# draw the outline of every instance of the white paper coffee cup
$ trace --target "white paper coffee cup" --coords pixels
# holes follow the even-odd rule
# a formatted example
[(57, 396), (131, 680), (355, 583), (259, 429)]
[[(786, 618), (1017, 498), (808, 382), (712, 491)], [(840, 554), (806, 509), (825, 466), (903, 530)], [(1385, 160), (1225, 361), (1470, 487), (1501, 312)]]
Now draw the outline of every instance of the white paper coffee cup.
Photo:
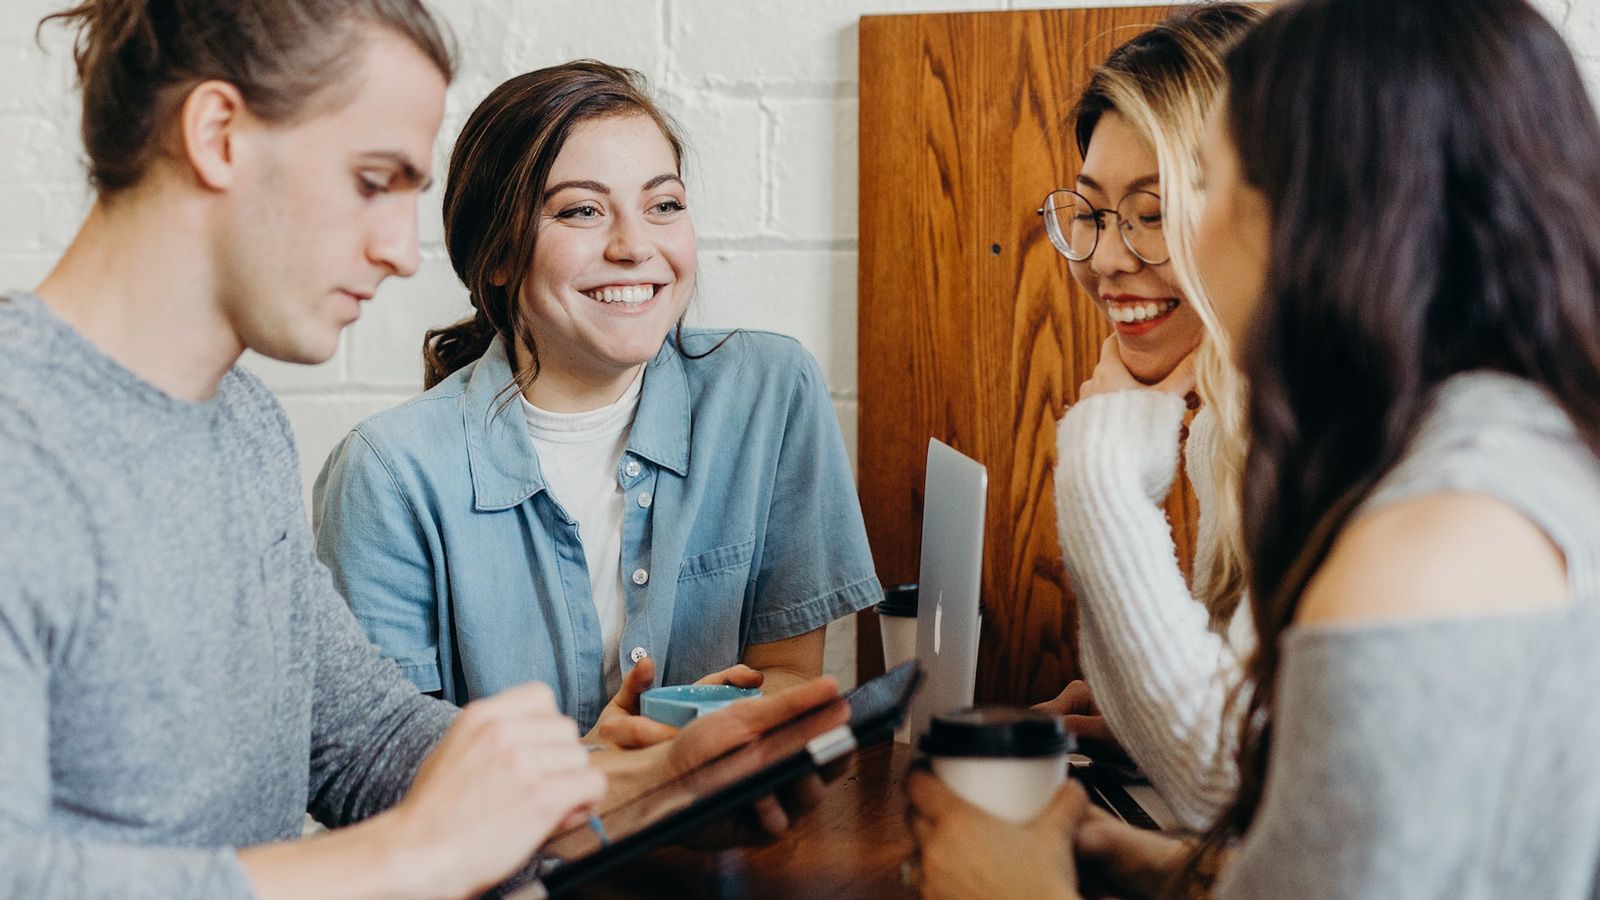
[(1029, 822), (1047, 806), (1067, 777), (1069, 755), (1075, 743), (1063, 729), (1059, 718), (1027, 709), (1004, 707), (978, 707), (957, 710), (934, 717), (918, 747), (929, 757), (932, 771), (957, 795), (994, 816), (1013, 822)]
[(884, 658), (886, 670), (891, 670), (900, 664), (915, 657), (916, 653), (917, 619), (913, 618), (880, 615), (879, 622), (884, 649)]
[[(884, 654), (885, 670), (891, 670), (902, 663), (916, 657), (918, 585), (914, 584), (902, 584), (886, 589), (884, 599), (876, 608)], [(904, 723), (895, 732), (894, 739), (902, 743), (909, 743), (909, 725)]]

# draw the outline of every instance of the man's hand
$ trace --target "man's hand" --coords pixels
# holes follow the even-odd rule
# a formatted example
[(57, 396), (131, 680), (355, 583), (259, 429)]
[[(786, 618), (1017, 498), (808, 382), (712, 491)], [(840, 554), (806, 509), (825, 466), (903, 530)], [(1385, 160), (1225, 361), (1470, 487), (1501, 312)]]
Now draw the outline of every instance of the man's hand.
[(533, 682), (467, 705), (420, 767), (407, 796), (391, 811), (394, 848), (414, 861), (415, 885), (428, 887), (421, 892), (442, 897), (473, 896), (504, 879), (522, 865), (552, 832), (604, 798), (607, 778), (592, 765), (572, 720), (560, 714), (549, 687)]
[(1032, 708), (1061, 718), (1065, 729), (1079, 738), (1103, 744), (1121, 750), (1093, 699), (1088, 685), (1082, 679), (1072, 681), (1053, 699), (1036, 705)]
[[(714, 712), (702, 715), (683, 727), (674, 740), (639, 750), (611, 750), (594, 753), (595, 762), (613, 776), (614, 793), (606, 805), (614, 805), (749, 744), (764, 733), (812, 711), (819, 711), (830, 727), (848, 722), (850, 708), (839, 696), (837, 683), (830, 677), (814, 679), (782, 693), (739, 701)], [(822, 781), (814, 776), (777, 795), (762, 798), (734, 818), (702, 831), (686, 843), (707, 849), (769, 842), (787, 831), (795, 818), (814, 807), (821, 797)]]
[[(844, 724), (849, 720), (849, 706), (839, 696), (837, 683), (828, 676), (804, 683), (779, 694), (738, 702), (689, 723), (672, 745), (667, 767), (676, 776), (740, 747), (788, 721), (819, 709), (828, 728)], [(811, 776), (776, 794), (762, 797), (733, 819), (704, 830), (689, 843), (707, 849), (771, 842), (786, 833), (796, 818), (818, 805), (824, 787), (818, 776)]]
[(963, 800), (926, 769), (911, 773), (907, 785), (911, 830), (917, 849), (918, 887), (924, 900), (992, 900), (1016, 897), (1062, 900), (1078, 897), (1071, 838), (1089, 805), (1081, 787), (1071, 782), (1063, 785), (1047, 807), (1030, 823), (1015, 824), (994, 817)]
[[(585, 738), (586, 742), (605, 742), (623, 749), (643, 748), (672, 739), (678, 732), (677, 728), (646, 718), (640, 714), (640, 695), (652, 686), (654, 678), (654, 661), (647, 657), (638, 662), (624, 677), (621, 687), (602, 712), (593, 728)], [(763, 673), (743, 664), (736, 665), (703, 677), (695, 684), (725, 684), (743, 688), (760, 688), (764, 683)]]

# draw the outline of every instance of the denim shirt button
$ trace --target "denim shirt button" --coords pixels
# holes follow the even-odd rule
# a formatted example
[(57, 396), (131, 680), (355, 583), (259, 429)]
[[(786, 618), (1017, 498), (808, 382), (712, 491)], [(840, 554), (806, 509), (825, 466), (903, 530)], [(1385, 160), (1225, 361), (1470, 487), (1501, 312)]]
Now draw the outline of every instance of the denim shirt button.
[(649, 581), (649, 575), (646, 569), (638, 568), (632, 574), (632, 581), (637, 585), (643, 586)]
[(630, 651), (629, 656), (631, 661), (636, 664), (648, 656), (648, 653), (645, 648), (636, 646)]
[(630, 478), (638, 476), (641, 470), (641, 466), (639, 462), (635, 460), (628, 460), (624, 467), (624, 472), (625, 476)]
[(638, 493), (637, 500), (638, 506), (642, 508), (650, 508), (652, 501), (652, 497), (650, 493), (646, 491)]

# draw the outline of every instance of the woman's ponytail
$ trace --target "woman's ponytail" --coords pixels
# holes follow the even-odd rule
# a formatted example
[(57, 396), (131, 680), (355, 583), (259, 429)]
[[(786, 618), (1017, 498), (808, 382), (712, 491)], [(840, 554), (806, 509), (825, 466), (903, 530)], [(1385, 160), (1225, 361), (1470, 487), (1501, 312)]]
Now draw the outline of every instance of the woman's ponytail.
[(427, 330), (423, 344), (424, 374), (424, 389), (430, 389), (450, 375), (484, 355), (491, 345), (497, 332), (483, 314), (479, 313), (443, 328)]

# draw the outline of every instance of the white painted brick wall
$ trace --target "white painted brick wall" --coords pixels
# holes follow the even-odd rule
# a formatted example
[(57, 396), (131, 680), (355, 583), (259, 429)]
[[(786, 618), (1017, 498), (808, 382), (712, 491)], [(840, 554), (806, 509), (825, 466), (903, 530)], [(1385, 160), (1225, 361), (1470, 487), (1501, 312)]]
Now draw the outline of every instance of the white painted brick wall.
[[(692, 154), (688, 171), (701, 245), (701, 290), (691, 318), (702, 324), (773, 329), (796, 336), (816, 355), (827, 377), (848, 444), (854, 453), (856, 430), (856, 214), (857, 17), (868, 13), (1019, 8), (1044, 5), (1013, 0), (731, 0), (436, 0), (461, 46), (461, 75), (451, 90), (435, 165), (443, 173), (452, 137), (473, 106), (498, 82), (522, 71), (586, 55), (647, 73), (688, 133)], [(68, 242), (87, 205), (67, 40), (58, 28), (45, 29), (42, 50), (34, 44), (35, 23), (65, 0), (0, 0), (0, 286), (36, 284)], [(419, 391), (422, 331), (466, 314), (465, 292), (444, 258), (436, 187), (422, 207), (423, 266), (416, 278), (388, 282), (358, 324), (347, 332), (335, 359), (319, 367), (295, 367), (252, 357), (248, 362), (280, 393), (296, 428), (307, 486), (330, 448), (358, 420)], [(1600, 95), (1600, 0), (1535, 0), (1572, 42), (1595, 92)], [(852, 641), (846, 632), (830, 641), (830, 670), (847, 674)]]

